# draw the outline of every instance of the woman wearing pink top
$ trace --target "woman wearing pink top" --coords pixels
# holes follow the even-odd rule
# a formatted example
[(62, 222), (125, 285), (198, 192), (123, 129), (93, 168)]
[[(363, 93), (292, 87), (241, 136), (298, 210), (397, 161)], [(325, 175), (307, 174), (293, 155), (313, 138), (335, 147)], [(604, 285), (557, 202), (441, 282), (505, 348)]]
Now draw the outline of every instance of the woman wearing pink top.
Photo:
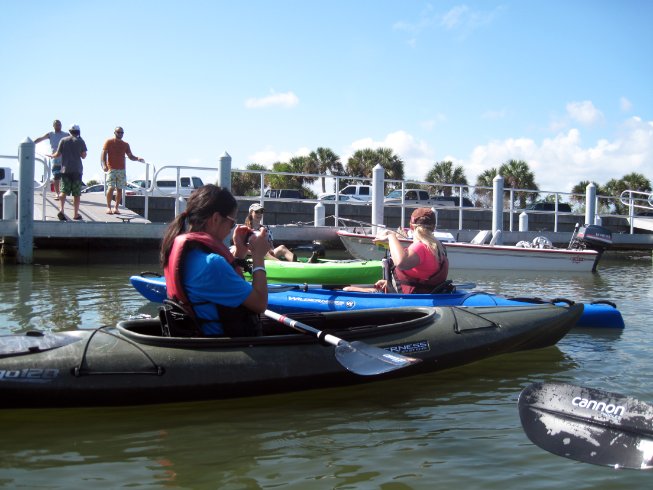
[[(410, 221), (413, 243), (406, 248), (403, 247), (398, 238), (396, 232), (386, 229), (381, 232), (376, 238), (375, 243), (384, 244), (389, 248), (393, 264), (392, 275), (399, 291), (406, 294), (419, 293), (430, 293), (443, 284), (447, 278), (449, 266), (445, 248), (433, 235), (435, 228), (435, 212), (430, 208), (418, 208), (412, 213)], [(380, 280), (375, 285), (375, 290), (388, 292), (388, 280)], [(370, 289), (348, 287), (344, 290), (355, 291), (367, 291)]]

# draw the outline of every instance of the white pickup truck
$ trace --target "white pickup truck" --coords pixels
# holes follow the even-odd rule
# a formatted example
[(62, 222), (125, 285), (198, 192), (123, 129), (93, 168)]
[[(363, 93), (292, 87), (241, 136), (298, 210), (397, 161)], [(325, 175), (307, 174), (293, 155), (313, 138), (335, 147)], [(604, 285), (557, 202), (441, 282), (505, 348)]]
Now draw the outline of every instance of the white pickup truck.
[(0, 187), (10, 187), (12, 182), (12, 172), (11, 168), (7, 167), (0, 167)]
[[(403, 191), (405, 193), (404, 200), (404, 204), (408, 205), (429, 206), (456, 206), (455, 198), (445, 198), (442, 196), (438, 196), (430, 197), (428, 191), (421, 189), (408, 189)], [(384, 203), (387, 205), (399, 205), (402, 203), (402, 189), (395, 189), (385, 196)]]

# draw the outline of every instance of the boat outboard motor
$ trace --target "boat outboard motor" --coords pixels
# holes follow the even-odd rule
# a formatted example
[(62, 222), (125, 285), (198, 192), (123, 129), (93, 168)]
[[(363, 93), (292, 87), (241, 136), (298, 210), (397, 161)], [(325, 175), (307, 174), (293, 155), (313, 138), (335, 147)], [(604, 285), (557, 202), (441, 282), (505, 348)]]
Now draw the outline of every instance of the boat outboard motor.
[(569, 245), (569, 249), (577, 249), (581, 250), (590, 249), (598, 251), (598, 255), (593, 265), (592, 272), (595, 272), (599, 261), (605, 250), (611, 246), (612, 242), (612, 235), (611, 231), (604, 227), (597, 225), (589, 225), (579, 226), (577, 225)]
[(612, 234), (610, 230), (604, 227), (596, 225), (585, 225), (580, 227), (579, 227), (572, 242), (572, 246), (570, 248), (592, 249), (601, 252), (608, 248), (612, 245)]

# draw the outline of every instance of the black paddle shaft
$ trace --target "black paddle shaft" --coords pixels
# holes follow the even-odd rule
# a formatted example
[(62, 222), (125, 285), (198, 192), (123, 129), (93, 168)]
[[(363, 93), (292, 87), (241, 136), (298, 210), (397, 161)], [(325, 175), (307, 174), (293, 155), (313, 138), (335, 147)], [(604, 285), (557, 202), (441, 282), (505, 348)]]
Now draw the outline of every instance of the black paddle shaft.
[(535, 383), (524, 389), (520, 395), (518, 405), (522, 427), (531, 441), (551, 453), (584, 462), (618, 468), (653, 469), (653, 406), (630, 397), (596, 389), (559, 383)]

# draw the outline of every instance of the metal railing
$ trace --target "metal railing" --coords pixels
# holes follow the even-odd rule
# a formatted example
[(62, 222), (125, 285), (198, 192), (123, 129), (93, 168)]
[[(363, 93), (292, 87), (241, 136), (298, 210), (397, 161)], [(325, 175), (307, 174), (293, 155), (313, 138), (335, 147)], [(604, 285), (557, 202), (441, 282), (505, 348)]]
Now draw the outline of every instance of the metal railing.
[[(509, 213), (509, 230), (513, 232), (515, 218), (525, 211), (529, 214), (554, 214), (554, 231), (558, 232), (559, 216), (583, 213), (585, 206), (585, 194), (540, 190), (512, 188), (503, 188), (507, 198), (504, 202), (504, 211)], [(473, 212), (486, 210), (491, 208), (492, 187), (454, 184), (447, 184), (414, 180), (401, 180), (385, 179), (383, 188), (390, 186), (404, 191), (414, 188), (435, 188), (439, 189), (450, 188), (452, 192), (447, 192), (455, 202), (455, 206), (434, 206), (434, 210), (443, 209), (456, 209), (458, 213), (458, 229), (464, 229), (464, 218)], [(149, 187), (143, 188), (142, 192), (145, 198), (144, 217), (148, 219), (149, 197), (156, 193), (176, 198), (175, 213), (179, 213), (180, 197), (187, 197), (185, 190), (181, 185), (181, 172), (191, 170), (217, 172), (215, 167), (175, 165), (167, 165), (157, 169), (153, 164), (146, 162), (146, 183), (150, 182)], [(620, 197), (596, 195), (595, 204), (597, 217), (632, 218), (635, 209), (639, 208), (649, 210), (653, 209), (653, 197), (651, 192), (625, 191)], [(328, 186), (334, 189), (335, 197), (339, 196), (342, 188), (353, 183), (373, 184), (373, 178), (298, 173), (263, 170), (233, 169), (232, 173), (259, 174), (259, 198), (262, 202), (270, 198), (266, 197), (266, 177), (278, 175), (300, 177), (315, 181), (324, 178), (330, 181)], [(529, 194), (539, 197), (543, 195), (551, 196), (555, 207), (553, 211), (526, 210), (516, 205), (519, 194)], [(46, 156), (38, 154), (35, 160), (43, 166), (42, 182), (34, 188), (41, 191), (43, 205), (42, 219), (45, 220), (45, 200), (52, 180), (51, 167), (51, 159)], [(344, 204), (351, 206), (370, 206), (370, 201), (347, 201), (306, 198), (302, 202), (312, 203), (333, 204), (335, 208), (334, 218), (335, 224), (339, 221), (340, 207)], [(157, 183), (163, 172), (173, 170), (176, 176), (176, 184), (174, 192), (159, 187)], [(401, 226), (406, 222), (406, 208), (415, 208), (415, 203), (405, 203), (405, 192), (402, 192), (402, 202), (393, 205), (401, 207)], [(572, 207), (572, 213), (560, 211), (558, 205), (565, 198)], [(293, 198), (274, 198), (275, 202), (295, 202)], [(619, 212), (620, 205), (628, 206), (629, 214), (625, 215)], [(475, 202), (473, 207), (463, 205), (465, 197)], [(0, 155), (0, 159), (18, 160), (17, 156)], [(236, 196), (238, 200), (249, 196)], [(150, 181), (150, 167), (153, 174)]]
[[(40, 162), (43, 166), (43, 173), (42, 182), (34, 186), (34, 191), (41, 191), (42, 207), (42, 214), (41, 219), (46, 220), (46, 203), (47, 191), (50, 187), (51, 179), (51, 159), (44, 155), (36, 154), (35, 159), (35, 164)], [(14, 191), (18, 190), (18, 185), (14, 186), (12, 185), (13, 179), (9, 186), (0, 185), (0, 192), (4, 192), (8, 190)], [(7, 160), (13, 160), (18, 162), (18, 155), (0, 155), (0, 160), (6, 159)]]
[(621, 203), (628, 207), (629, 212), (630, 234), (634, 233), (635, 218), (639, 213), (634, 212), (637, 210), (644, 210), (645, 213), (653, 215), (653, 193), (645, 191), (625, 190), (621, 194), (619, 199)]

